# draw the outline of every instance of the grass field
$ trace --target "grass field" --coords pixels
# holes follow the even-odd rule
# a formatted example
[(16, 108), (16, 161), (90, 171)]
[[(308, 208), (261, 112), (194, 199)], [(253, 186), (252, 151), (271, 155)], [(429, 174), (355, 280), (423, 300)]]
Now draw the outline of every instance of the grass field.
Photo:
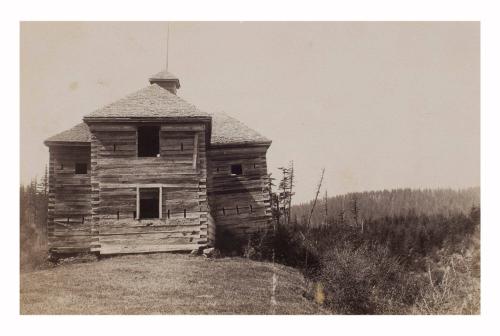
[[(326, 313), (321, 307), (303, 296), (305, 290), (303, 277), (297, 270), (284, 266), (238, 258), (207, 259), (178, 254), (152, 254), (148, 255), (132, 255), (109, 258), (94, 262), (65, 264), (47, 269), (21, 273), (20, 282), (20, 314), (311, 314)], [(273, 272), (277, 277), (273, 299)]]

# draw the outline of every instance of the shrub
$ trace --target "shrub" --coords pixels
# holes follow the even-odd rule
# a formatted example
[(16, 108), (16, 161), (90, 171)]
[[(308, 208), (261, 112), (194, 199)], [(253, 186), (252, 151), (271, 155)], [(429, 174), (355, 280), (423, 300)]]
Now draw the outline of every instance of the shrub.
[(239, 236), (234, 235), (231, 231), (222, 228), (218, 228), (217, 232), (217, 236), (215, 246), (216, 250), (217, 249), (225, 256), (243, 255), (243, 250), (246, 243), (245, 239)]
[(460, 249), (462, 253), (453, 253), (451, 249), (442, 249), (432, 258), (427, 258), (427, 272), (422, 274), (422, 284), (420, 293), (411, 312), (417, 314), (480, 314), (480, 260), (479, 237), (479, 229), (471, 236), (465, 237), (464, 241), (460, 244), (462, 248), (456, 247), (452, 250)]
[(261, 260), (274, 261), (289, 266), (295, 267), (301, 269), (306, 275), (311, 276), (317, 274), (320, 264), (317, 250), (315, 248), (305, 236), (300, 227), (277, 225), (275, 230), (272, 228), (251, 234), (246, 237), (237, 236), (226, 230), (217, 231), (217, 237), (216, 248), (220, 250), (223, 255), (240, 256), (255, 260)]
[(341, 242), (330, 249), (323, 257), (321, 261), (322, 269), (318, 280), (322, 282), (325, 292), (325, 304), (335, 312), (346, 314), (388, 314), (403, 313), (406, 302), (411, 301), (416, 294), (416, 288), (410, 284), (401, 264), (397, 259), (391, 256), (388, 248), (375, 244), (370, 245), (366, 244), (356, 247), (347, 242)]

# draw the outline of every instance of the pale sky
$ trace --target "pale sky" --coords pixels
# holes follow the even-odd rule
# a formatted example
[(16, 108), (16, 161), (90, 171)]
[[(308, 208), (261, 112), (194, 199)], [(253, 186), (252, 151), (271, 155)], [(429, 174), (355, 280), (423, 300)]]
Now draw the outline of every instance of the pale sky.
[[(418, 188), (479, 186), (480, 180), (479, 97), (479, 22), (447, 23), (385, 23), (319, 22), (308, 23), (216, 22), (206, 23), (172, 22), (170, 26), (169, 71), (180, 77), (181, 87), (177, 94), (206, 112), (222, 111), (238, 119), (274, 141), (267, 154), (269, 171), (277, 175), (277, 168), (294, 160), (296, 175), (296, 202), (312, 200), (322, 167), (326, 168), (324, 185), (330, 195), (356, 191), (387, 189), (403, 187)], [(158, 22), (136, 23), (21, 23), (21, 182), (26, 183), (35, 175), (41, 176), (48, 159), (48, 149), (43, 144), (43, 140), (80, 122), (83, 116), (147, 85), (149, 76), (165, 68), (167, 24)]]

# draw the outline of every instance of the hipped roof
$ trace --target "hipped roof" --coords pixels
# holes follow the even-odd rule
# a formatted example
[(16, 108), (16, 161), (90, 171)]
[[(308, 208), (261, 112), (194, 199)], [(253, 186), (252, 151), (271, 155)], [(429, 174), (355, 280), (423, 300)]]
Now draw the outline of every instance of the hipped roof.
[(83, 144), (90, 143), (91, 138), (91, 134), (88, 125), (83, 122), (76, 125), (69, 129), (59, 133), (45, 140), (45, 144), (50, 145), (50, 144), (65, 143), (75, 143), (73, 144), (81, 143)]
[(105, 119), (125, 119), (148, 118), (170, 118), (205, 119), (209, 118), (209, 114), (199, 110), (193, 105), (187, 102), (176, 95), (156, 84), (152, 84), (142, 89), (112, 103), (89, 114), (84, 117), (84, 121), (97, 121)]
[(223, 113), (210, 114), (200, 111), (193, 105), (155, 84), (149, 86), (89, 114), (84, 117), (84, 122), (44, 140), (46, 145), (67, 144), (90, 144), (90, 131), (86, 122), (112, 121), (130, 121), (148, 119), (152, 121), (187, 120), (211, 122), (212, 127), (210, 144), (214, 146), (226, 146), (258, 144), (270, 145), (271, 141), (239, 121)]

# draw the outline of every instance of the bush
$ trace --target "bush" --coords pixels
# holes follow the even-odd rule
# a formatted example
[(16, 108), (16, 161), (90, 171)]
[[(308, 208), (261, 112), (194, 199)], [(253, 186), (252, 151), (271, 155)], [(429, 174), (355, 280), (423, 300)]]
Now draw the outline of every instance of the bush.
[(300, 269), (311, 284), (307, 294), (336, 313), (349, 314), (442, 314), (446, 313), (469, 314), (478, 313), (480, 297), (479, 250), (479, 231), (480, 209), (474, 208), (469, 215), (436, 216), (416, 215), (389, 217), (372, 221), (366, 221), (364, 229), (343, 224), (336, 224), (308, 229), (295, 225), (278, 225), (275, 230), (262, 231), (242, 239), (226, 233), (218, 236), (219, 245), (222, 251), (229, 251), (252, 259), (274, 261)]
[(314, 275), (319, 269), (319, 260), (318, 253), (314, 247), (310, 244), (302, 232), (300, 227), (286, 227), (282, 225), (277, 225), (275, 230), (272, 228), (255, 233), (245, 237), (237, 236), (226, 230), (217, 231), (217, 237), (216, 248), (220, 250), (223, 255), (230, 256), (243, 256), (255, 260), (259, 260), (274, 261), (289, 266), (295, 267), (301, 269), (306, 275)]
[[(429, 314), (457, 313), (464, 314), (478, 313), (480, 296), (479, 247), (479, 228), (480, 212), (479, 208), (473, 208), (469, 216), (460, 214), (449, 216), (421, 216), (415, 215), (391, 217), (367, 222), (363, 231), (358, 227), (334, 224), (308, 230), (306, 247), (322, 260), (315, 272), (304, 272), (321, 290), (321, 302), (336, 313), (353, 314), (402, 314), (406, 313)], [(288, 227), (288, 235), (296, 237), (297, 228)]]
[(407, 302), (412, 300), (417, 290), (410, 285), (402, 266), (397, 259), (391, 256), (388, 248), (376, 244), (370, 245), (364, 244), (356, 248), (347, 242), (343, 242), (331, 248), (321, 259), (321, 273), (318, 279), (322, 284), (325, 292), (325, 304), (335, 312), (346, 314), (389, 314), (402, 313)]
[(466, 237), (462, 243), (462, 253), (453, 253), (451, 249), (442, 249), (432, 258), (428, 258), (427, 263), (427, 272), (422, 274), (422, 287), (411, 313), (418, 314), (480, 314), (480, 260), (479, 237), (479, 229), (472, 236)]
[(222, 228), (218, 228), (216, 235), (216, 239), (215, 248), (219, 250), (224, 256), (243, 255), (243, 249), (246, 244), (246, 240), (241, 237), (235, 235), (230, 231)]

